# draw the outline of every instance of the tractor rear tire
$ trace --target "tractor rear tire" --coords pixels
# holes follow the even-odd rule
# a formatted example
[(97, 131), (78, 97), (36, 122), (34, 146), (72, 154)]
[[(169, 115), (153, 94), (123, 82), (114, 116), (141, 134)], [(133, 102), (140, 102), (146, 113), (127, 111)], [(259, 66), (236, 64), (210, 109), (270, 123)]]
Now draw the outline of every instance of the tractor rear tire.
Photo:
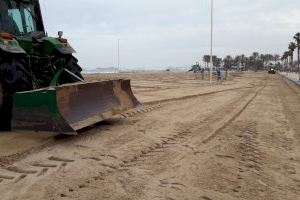
[(10, 94), (14, 94), (15, 92), (19, 92), (33, 89), (32, 80), (31, 74), (26, 70), (26, 63), (24, 59), (20, 56), (8, 54), (6, 54), (2, 60), (0, 57), (0, 80), (2, 84), (3, 90)]
[(0, 60), (0, 131), (11, 131), (11, 124), (13, 104), (13, 94), (17, 92), (24, 91), (32, 89), (32, 82), (28, 72), (26, 71), (25, 66), (25, 62), (19, 57), (13, 55), (5, 54)]
[(4, 97), (3, 93), (4, 93), (3, 87), (1, 83), (0, 81), (0, 110), (3, 104), (3, 95)]
[(66, 64), (66, 68), (80, 78), (83, 79), (83, 77), (81, 73), (82, 69), (78, 64), (78, 60), (73, 56), (71, 55), (69, 55), (65, 57)]
[(0, 108), (0, 132), (6, 131), (10, 131), (11, 129), (12, 110), (13, 106), (13, 97), (9, 95), (4, 94), (4, 92), (3, 87), (1, 82), (0, 84), (1, 91), (0, 94), (0, 103), (1, 101)]

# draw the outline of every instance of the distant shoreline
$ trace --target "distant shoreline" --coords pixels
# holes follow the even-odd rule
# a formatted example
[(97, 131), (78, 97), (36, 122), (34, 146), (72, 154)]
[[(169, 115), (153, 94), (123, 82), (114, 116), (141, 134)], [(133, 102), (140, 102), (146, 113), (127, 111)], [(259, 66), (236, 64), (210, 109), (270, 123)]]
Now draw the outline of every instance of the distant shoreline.
[[(191, 68), (185, 67), (173, 67), (175, 68), (169, 67), (171, 68), (159, 69), (154, 69), (156, 68), (150, 69), (128, 69), (124, 68), (120, 70), (120, 73), (134, 73), (157, 72), (186, 72)], [(103, 68), (87, 69), (83, 69), (82, 73), (86, 74), (103, 73), (119, 73), (119, 71), (118, 69), (113, 67), (108, 67), (110, 68)]]

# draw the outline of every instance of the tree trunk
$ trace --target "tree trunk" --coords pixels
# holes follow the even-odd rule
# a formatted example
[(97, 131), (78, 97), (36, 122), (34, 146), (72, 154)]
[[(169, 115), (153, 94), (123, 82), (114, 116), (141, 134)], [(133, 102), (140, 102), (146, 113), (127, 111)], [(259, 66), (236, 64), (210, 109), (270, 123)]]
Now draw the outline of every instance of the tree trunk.
[(298, 51), (297, 50), (298, 59), (298, 69), (299, 81), (300, 79), (300, 49), (299, 44), (297, 49)]
[(291, 60), (290, 61), (290, 70), (292, 73), (293, 69), (293, 56), (290, 56)]

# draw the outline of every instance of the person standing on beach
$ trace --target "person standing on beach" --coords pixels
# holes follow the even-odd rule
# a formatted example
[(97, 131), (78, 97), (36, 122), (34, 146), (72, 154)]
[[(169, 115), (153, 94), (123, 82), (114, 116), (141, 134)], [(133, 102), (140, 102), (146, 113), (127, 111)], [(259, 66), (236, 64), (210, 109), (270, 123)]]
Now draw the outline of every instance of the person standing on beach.
[(217, 80), (218, 82), (222, 80), (221, 73), (221, 69), (222, 68), (218, 67), (216, 69), (217, 76)]
[(201, 72), (202, 80), (204, 80), (204, 74), (205, 70), (203, 66), (201, 69)]

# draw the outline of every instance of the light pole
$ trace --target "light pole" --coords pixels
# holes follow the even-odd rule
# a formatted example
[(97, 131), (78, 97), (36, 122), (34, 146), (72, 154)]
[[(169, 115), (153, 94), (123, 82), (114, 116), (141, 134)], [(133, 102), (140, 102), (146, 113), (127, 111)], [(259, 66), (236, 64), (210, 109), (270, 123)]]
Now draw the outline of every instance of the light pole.
[(118, 73), (120, 73), (120, 39), (118, 39)]
[(210, 84), (212, 84), (212, 78), (213, 62), (213, 14), (214, 4), (213, 0), (211, 0), (211, 28), (210, 43)]

